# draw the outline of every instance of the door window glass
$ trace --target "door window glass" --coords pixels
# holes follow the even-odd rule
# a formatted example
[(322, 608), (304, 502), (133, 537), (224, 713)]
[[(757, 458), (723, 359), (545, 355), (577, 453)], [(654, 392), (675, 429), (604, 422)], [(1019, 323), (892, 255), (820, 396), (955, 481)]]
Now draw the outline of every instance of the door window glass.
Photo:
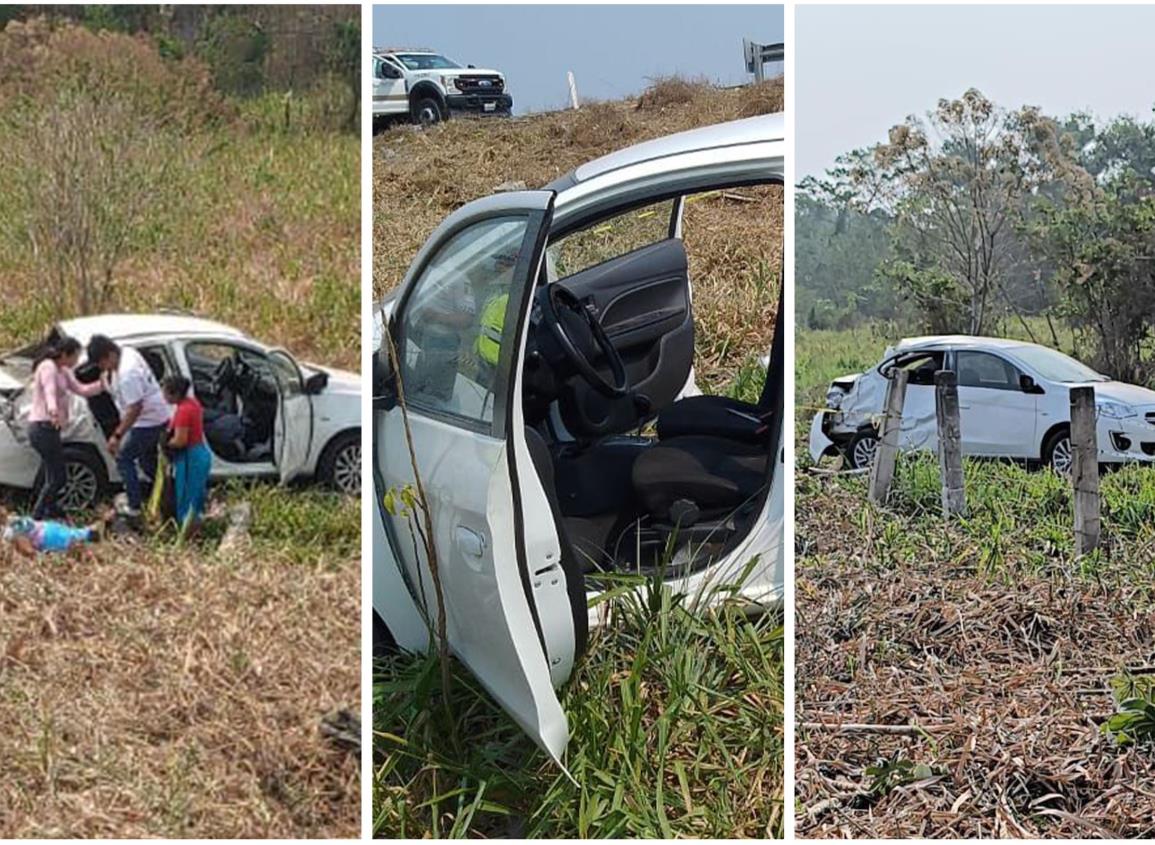
[(502, 362), (502, 351), (512, 342), (516, 321), (507, 313), (513, 279), (529, 220), (521, 215), (492, 218), (472, 225), (453, 236), (426, 265), (404, 307), (398, 324), (400, 373), (406, 401), (412, 407), (438, 412), (488, 426), (492, 423), (498, 370), (509, 365)]
[(675, 200), (667, 200), (623, 213), (568, 235), (548, 247), (547, 256), (552, 278), (561, 279), (638, 249), (663, 241), (669, 237)]
[(944, 352), (932, 352), (899, 362), (899, 366), (909, 372), (908, 379), (908, 385), (933, 385), (935, 372), (943, 369)]
[(958, 355), (958, 386), (976, 387), (1005, 390), (1019, 390), (1019, 375), (1017, 370), (1005, 360), (997, 356), (983, 352), (961, 351)]

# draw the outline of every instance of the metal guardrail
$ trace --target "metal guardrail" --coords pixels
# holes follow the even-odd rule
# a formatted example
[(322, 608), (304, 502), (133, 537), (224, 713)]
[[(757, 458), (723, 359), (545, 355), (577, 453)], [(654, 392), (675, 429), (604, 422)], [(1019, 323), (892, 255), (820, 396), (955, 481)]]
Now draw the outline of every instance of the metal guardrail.
[(743, 51), (747, 72), (753, 74), (756, 82), (761, 82), (765, 80), (764, 65), (771, 62), (784, 62), (785, 50), (784, 43), (766, 44), (760, 44), (743, 38)]

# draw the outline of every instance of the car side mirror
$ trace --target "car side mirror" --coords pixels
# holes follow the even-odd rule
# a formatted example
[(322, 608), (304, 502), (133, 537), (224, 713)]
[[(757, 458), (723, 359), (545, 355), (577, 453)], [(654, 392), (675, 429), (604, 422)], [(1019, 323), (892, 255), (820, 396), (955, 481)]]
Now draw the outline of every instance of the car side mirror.
[(388, 357), (384, 349), (379, 349), (373, 358), (373, 408), (390, 412), (396, 405), (398, 398), (396, 378), (396, 372), (390, 364)]
[(328, 383), (329, 377), (327, 373), (323, 372), (316, 372), (308, 377), (303, 384), (304, 392), (309, 395), (317, 395), (323, 392)]
[(1019, 378), (1020, 389), (1025, 393), (1030, 394), (1043, 394), (1044, 390), (1036, 383), (1032, 376), (1025, 374), (1021, 374)]

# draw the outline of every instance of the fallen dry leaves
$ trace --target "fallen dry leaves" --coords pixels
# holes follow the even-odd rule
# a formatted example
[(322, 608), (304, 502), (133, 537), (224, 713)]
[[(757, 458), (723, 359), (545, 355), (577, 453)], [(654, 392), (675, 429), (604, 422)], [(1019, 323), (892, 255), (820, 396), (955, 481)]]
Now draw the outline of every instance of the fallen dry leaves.
[(93, 563), (54, 558), (31, 562), (0, 551), (0, 837), (352, 837), (359, 832), (359, 771), (356, 757), (325, 744), (318, 722), (329, 710), (359, 703), (360, 562), (353, 558), (327, 568), (295, 566), (271, 556), (234, 560), (174, 549), (158, 550), (111, 543), (98, 547)]

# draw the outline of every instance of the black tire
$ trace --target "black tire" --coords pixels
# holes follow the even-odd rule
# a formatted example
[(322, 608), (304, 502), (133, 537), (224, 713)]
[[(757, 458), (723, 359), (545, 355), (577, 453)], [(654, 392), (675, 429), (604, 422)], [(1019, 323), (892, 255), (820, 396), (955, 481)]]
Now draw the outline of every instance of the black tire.
[[(63, 450), (66, 480), (58, 498), (58, 504), (63, 511), (70, 513), (93, 510), (109, 491), (109, 481), (106, 468), (102, 460), (89, 449), (75, 446), (65, 446)], [(43, 470), (41, 470), (36, 481), (35, 492), (38, 496), (43, 484)]]
[(869, 466), (872, 461), (878, 442), (877, 433), (872, 429), (862, 429), (852, 439), (846, 449), (847, 460), (852, 468), (861, 469)]
[(327, 446), (318, 464), (317, 477), (322, 483), (339, 492), (352, 496), (361, 495), (361, 435), (358, 431), (343, 433), (335, 437)]
[(420, 97), (411, 104), (411, 117), (414, 123), (424, 127), (432, 126), (444, 120), (445, 116), (438, 100), (432, 97)]
[[(1071, 467), (1071, 452), (1070, 431), (1065, 425), (1049, 435), (1043, 446), (1042, 453), (1042, 459), (1045, 466), (1049, 467), (1057, 473), (1063, 475), (1069, 474)], [(1059, 464), (1055, 464), (1058, 458)]]

